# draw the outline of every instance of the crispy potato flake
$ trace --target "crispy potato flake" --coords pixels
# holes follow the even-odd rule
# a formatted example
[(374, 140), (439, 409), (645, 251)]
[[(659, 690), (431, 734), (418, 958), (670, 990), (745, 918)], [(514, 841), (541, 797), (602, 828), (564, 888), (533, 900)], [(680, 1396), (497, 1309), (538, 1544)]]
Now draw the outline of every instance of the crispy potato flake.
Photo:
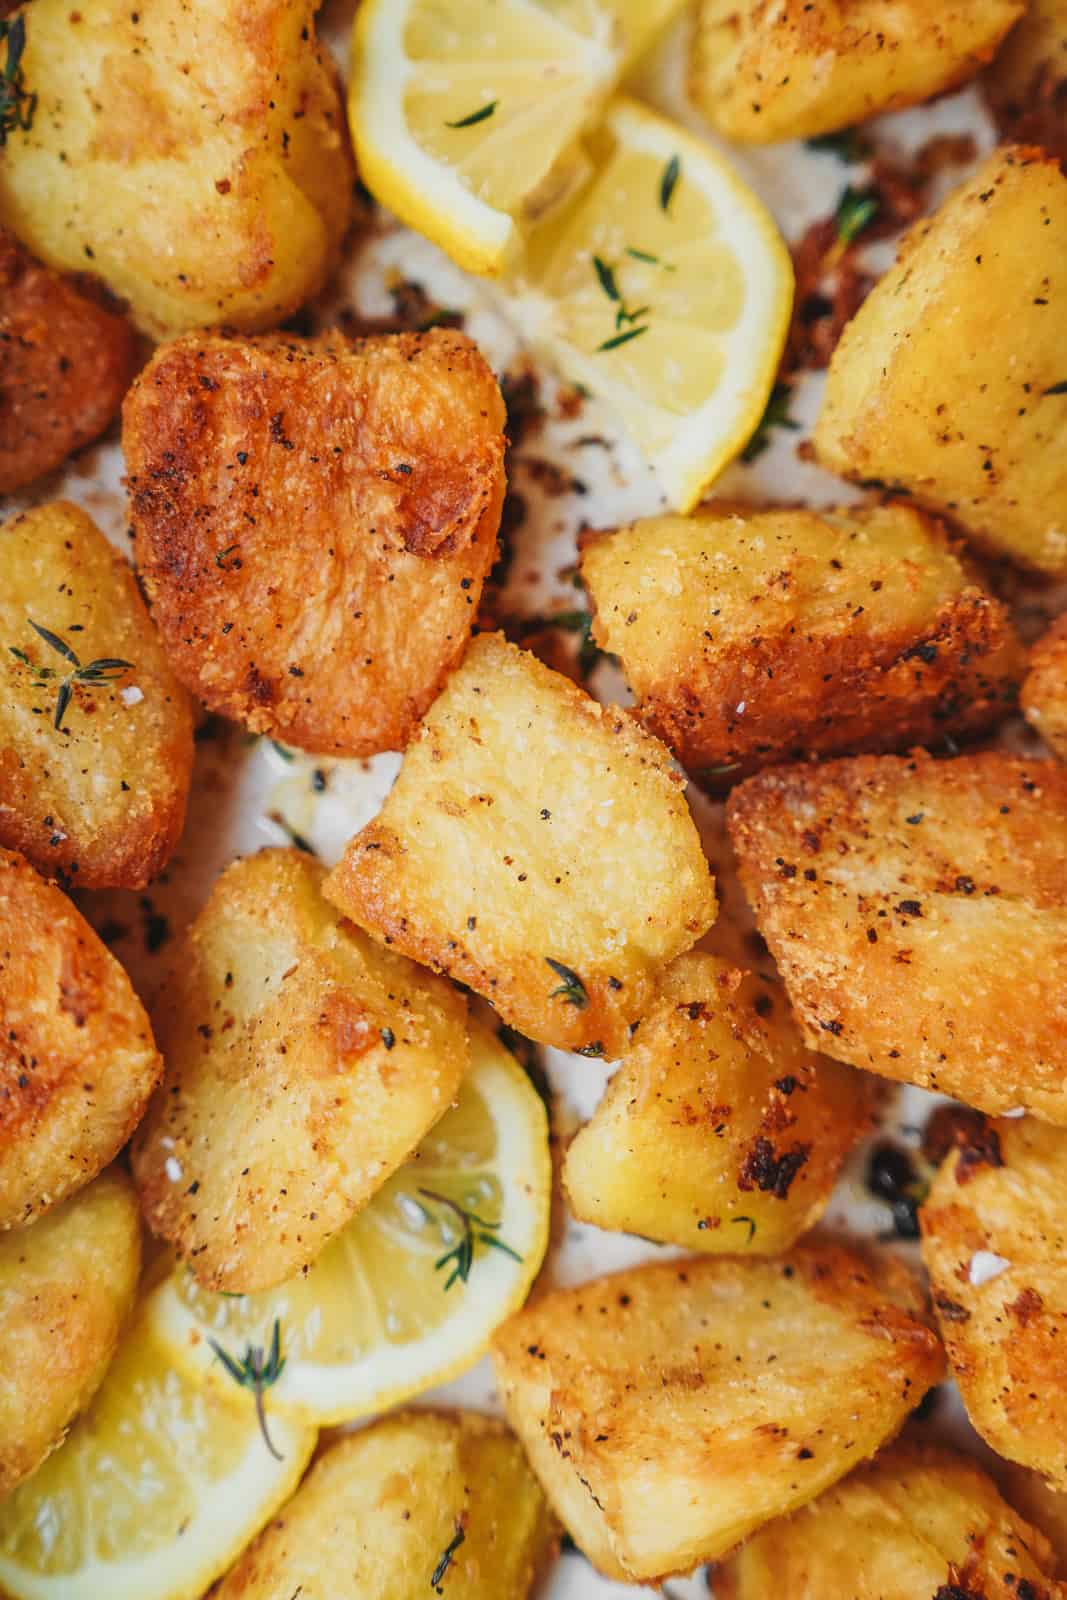
[(0, 1498), (34, 1470), (60, 1440), (74, 1417), (85, 1407), (102, 1380), (135, 1297), (140, 1266), (141, 1236), (136, 1198), (127, 1176), (115, 1167), (31, 1226), (0, 1235), (0, 1340), (5, 1354), (0, 1366)]
[(658, 517), (585, 541), (581, 568), (595, 605), (594, 634), (600, 647), (618, 656), (648, 725), (670, 745), (686, 768), (711, 783), (790, 757), (897, 748), (988, 725), (1014, 706), (1022, 659), (1004, 606), (984, 592), (938, 523), (900, 502), (827, 511), (710, 507), (691, 517)]
[(129, 470), (136, 557), (171, 660), (179, 676), (212, 709), (286, 742), (320, 753), (360, 756), (403, 747), (468, 640), (486, 574), (493, 562), (504, 487), (504, 407), (493, 373), (470, 340), (454, 331), (437, 330), (352, 343), (335, 334), (321, 340), (189, 338), (161, 349), (125, 403), (123, 439)]
[(922, 1319), (922, 1298), (909, 1272), (888, 1257), (874, 1270), (854, 1250), (806, 1246), (777, 1261), (701, 1259), (647, 1265), (572, 1289), (545, 1294), (509, 1321), (494, 1337), (493, 1355), (506, 1409), (551, 1500), (577, 1543), (602, 1573), (625, 1580), (653, 1580), (723, 1554), (758, 1527), (812, 1499), (891, 1437), (943, 1369), (940, 1344)]
[(713, 1574), (715, 1600), (767, 1600), (775, 1594), (786, 1600), (941, 1600), (1021, 1600), (1061, 1600), (1065, 1589), (1051, 1580), (1055, 1568), (1049, 1542), (1004, 1502), (992, 1481), (974, 1463), (958, 1453), (909, 1441), (897, 1445), (793, 1516), (764, 1530)]
[(905, 488), (933, 510), (947, 513), (991, 549), (1049, 573), (1067, 573), (1067, 457), (1061, 447), (1067, 411), (1067, 175), (1038, 149), (1000, 147), (936, 212), (908, 235), (895, 266), (884, 275), (847, 327), (833, 357), (814, 442), (821, 463), (846, 476)]
[(845, 1155), (869, 1124), (870, 1106), (862, 1075), (804, 1049), (781, 987), (709, 955), (689, 953), (667, 968), (656, 1004), (643, 1021), (595, 1114), (569, 1147), (562, 1175), (572, 1211), (584, 1221), (717, 1254), (772, 1254), (789, 1247), (823, 1213)]
[(951, 1364), (974, 1428), (1002, 1455), (1043, 1473), (1059, 1490), (1067, 1490), (1067, 1355), (1062, 1334), (1067, 1321), (1067, 1132), (1028, 1119), (1001, 1119), (976, 1130), (970, 1142), (948, 1154), (920, 1211), (923, 1259), (931, 1275), (935, 1306)]
[(1030, 655), (1029, 672), (1023, 683), (1021, 694), (1021, 707), (1027, 719), (1054, 753), (1062, 760), (1067, 760), (1067, 618), (1060, 618), (1035, 644)]
[(888, 1076), (949, 1093), (987, 1112), (1025, 1106), (1049, 1121), (1067, 1124), (1067, 776), (1056, 764), (987, 753), (937, 761), (918, 751), (912, 758), (868, 757), (760, 774), (732, 791), (728, 816), (742, 876), (760, 927), (780, 968), (808, 1045)]
[(147, 1019), (125, 973), (63, 893), (42, 879), (19, 855), (0, 848), (0, 1230), (28, 1223), (90, 1181), (118, 1152), (138, 1122), (162, 1069)]
[(473, 1413), (400, 1412), (332, 1445), (323, 1454), (279, 1517), (261, 1534), (220, 1585), (214, 1600), (293, 1600), (294, 1591), (309, 1600), (340, 1600), (340, 1596), (418, 1596), (436, 1593), (468, 1600), (524, 1600), (556, 1553), (558, 1529), (514, 1436), (497, 1422)]
[[(188, 698), (170, 670), (130, 568), (81, 508), (57, 501), (16, 517), (0, 528), (0, 843), (22, 851), (40, 870), (79, 887), (143, 887), (165, 866), (183, 828), (193, 760), (192, 713)], [(34, 624), (47, 629), (74, 653), (82, 668), (36, 631)], [(58, 730), (55, 726), (63, 680), (76, 672)]]
[(153, 1016), (166, 1062), (166, 1075), (133, 1144), (133, 1171), (151, 1229), (172, 1243), (205, 1287), (246, 1293), (272, 1287), (299, 1272), (390, 1176), (449, 1105), (469, 1062), (465, 1001), (449, 984), (380, 946), (341, 918), (320, 894), (324, 868), (296, 850), (267, 850), (229, 866), (177, 948)]
[(426, 718), (378, 818), (355, 836), (325, 890), (347, 915), (387, 943), (486, 995), (504, 1019), (533, 1039), (612, 1058), (626, 1046), (630, 1023), (648, 1010), (660, 968), (694, 943), (715, 919), (713, 881), (667, 752), (621, 709), (602, 706), (564, 677), (496, 635), (479, 635)]

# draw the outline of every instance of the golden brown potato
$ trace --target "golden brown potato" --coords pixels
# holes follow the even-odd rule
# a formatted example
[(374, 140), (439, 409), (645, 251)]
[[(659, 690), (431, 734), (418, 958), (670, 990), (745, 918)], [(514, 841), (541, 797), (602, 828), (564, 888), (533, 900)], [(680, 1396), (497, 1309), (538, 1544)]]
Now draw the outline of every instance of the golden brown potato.
[(1029, 671), (1023, 683), (1021, 694), (1021, 706), (1026, 717), (1052, 751), (1062, 760), (1067, 760), (1067, 617), (1062, 617), (1036, 643), (1030, 654)]
[(1052, 1600), (1067, 1592), (1052, 1580), (1055, 1565), (1047, 1540), (1005, 1504), (992, 1481), (971, 1461), (954, 1451), (907, 1442), (887, 1450), (875, 1463), (859, 1470), (792, 1517), (769, 1526), (712, 1575), (716, 1600), (850, 1600), (1003, 1600)]
[(419, 1600), (436, 1592), (454, 1600), (524, 1600), (556, 1553), (557, 1524), (517, 1442), (502, 1424), (473, 1413), (399, 1412), (327, 1448), (279, 1517), (264, 1530), (219, 1586), (214, 1600), (294, 1600), (365, 1600)]
[(713, 881), (667, 752), (619, 709), (600, 705), (567, 679), (494, 634), (477, 638), (422, 725), (379, 817), (354, 837), (325, 891), (348, 916), (403, 952), (466, 983), (490, 999), (502, 1017), (530, 1038), (612, 1059), (627, 1045), (630, 1024), (650, 1006), (659, 970), (703, 934), (716, 915)]
[(1067, 573), (1067, 458), (1060, 446), (1067, 419), (1067, 179), (1056, 162), (1034, 149), (1001, 147), (925, 222), (908, 235), (896, 265), (881, 279), (848, 326), (834, 353), (814, 443), (822, 464), (849, 477), (903, 487), (932, 509), (950, 514), (975, 538), (1020, 562), (1053, 573)]
[(337, 334), (320, 341), (188, 339), (161, 349), (125, 401), (123, 441), (129, 470), (136, 557), (172, 663), (182, 680), (212, 709), (279, 739), (316, 752), (360, 756), (403, 747), (469, 638), (485, 575), (493, 562), (504, 489), (504, 406), (493, 374), (471, 341), (456, 332), (438, 330), (351, 343)]
[(888, 110), (914, 105), (970, 79), (991, 59), (1004, 35), (1024, 10), (1024, 0), (941, 0), (933, 7), (928, 0), (716, 0), (701, 0), (695, 19), (690, 66), (690, 94), (717, 131), (733, 140), (756, 143), (805, 138), (841, 129)]
[(4, 229), (0, 229), (0, 495), (13, 492), (61, 464), (70, 454), (100, 436), (117, 412), (135, 367), (136, 341), (128, 322), (87, 285), (59, 275), (37, 264)]
[(626, 1580), (651, 1580), (722, 1555), (762, 1524), (808, 1502), (890, 1438), (943, 1369), (940, 1344), (922, 1319), (922, 1298), (909, 1272), (887, 1256), (876, 1271), (851, 1249), (803, 1247), (776, 1261), (709, 1259), (647, 1265), (573, 1289), (549, 1293), (525, 1308), (494, 1336), (494, 1358), (505, 1406), (555, 1507), (578, 1545), (602, 1572)]
[(162, 1069), (148, 1020), (123, 970), (60, 889), (44, 881), (19, 855), (0, 848), (0, 1230), (29, 1222), (90, 1181), (118, 1152), (138, 1122)]
[(465, 1001), (450, 985), (382, 947), (341, 919), (320, 891), (324, 868), (296, 850), (267, 850), (229, 866), (178, 947), (153, 1014), (167, 1073), (133, 1146), (133, 1168), (146, 1218), (152, 1230), (173, 1244), (205, 1287), (232, 1293), (275, 1286), (304, 1268), (395, 1170), (451, 1102), (469, 1061)]
[(140, 1227), (136, 1199), (127, 1177), (116, 1167), (32, 1225), (0, 1236), (0, 1338), (5, 1354), (0, 1366), (0, 1499), (35, 1470), (97, 1390), (113, 1354), (123, 1324), (134, 1303), (140, 1265)]
[(709, 955), (689, 953), (667, 968), (656, 1004), (644, 1019), (598, 1109), (570, 1146), (562, 1175), (572, 1211), (583, 1221), (713, 1253), (773, 1254), (787, 1248), (824, 1212), (844, 1157), (869, 1123), (869, 1102), (861, 1074), (804, 1049), (781, 987)]
[(1005, 608), (982, 591), (937, 523), (899, 502), (829, 511), (708, 508), (691, 517), (659, 516), (585, 542), (581, 570), (596, 608), (593, 632), (599, 646), (618, 656), (646, 720), (690, 771), (720, 778), (792, 756), (893, 748), (987, 725), (1014, 705), (1021, 661)]
[(1043, 1473), (1059, 1490), (1067, 1490), (1067, 1283), (1067, 1133), (1031, 1119), (1005, 1119), (978, 1125), (960, 1150), (953, 1150), (943, 1163), (920, 1213), (923, 1259), (930, 1273), (938, 1319), (951, 1364), (973, 1425), (999, 1454)]
[(938, 762), (918, 751), (912, 758), (868, 757), (764, 773), (733, 790), (728, 817), (744, 883), (810, 1046), (893, 1078), (937, 1089), (991, 1113), (1024, 1106), (1047, 1120), (1067, 1125), (1067, 772), (1049, 761), (1027, 761), (992, 752)]
[(0, 844), (20, 850), (43, 872), (78, 887), (143, 887), (165, 867), (183, 829), (193, 761), (192, 712), (187, 696), (171, 672), (130, 568), (80, 507), (56, 501), (17, 517), (0, 527), (0, 755)]
[(1067, 1577), (1067, 1496), (1050, 1487), (1040, 1474), (1012, 1463), (998, 1463), (997, 1475), (1001, 1491), (1014, 1509), (1049, 1540), (1056, 1557), (1055, 1572), (1058, 1577)]
[(1015, 26), (984, 77), (986, 91), (1003, 135), (1039, 146), (1062, 159), (1067, 158), (1067, 0), (1028, 0), (1025, 15)]
[(337, 79), (314, 36), (315, 0), (216, 0), (210, 5), (164, 0), (134, 10), (118, 0), (34, 0), (26, 8), (25, 88), (38, 97), (31, 129), (10, 137), (0, 167), (0, 217), (44, 263), (63, 271), (92, 271), (129, 304), (135, 324), (154, 337), (167, 337), (205, 324), (257, 330), (277, 325), (319, 289), (337, 257), (350, 215), (353, 171)]

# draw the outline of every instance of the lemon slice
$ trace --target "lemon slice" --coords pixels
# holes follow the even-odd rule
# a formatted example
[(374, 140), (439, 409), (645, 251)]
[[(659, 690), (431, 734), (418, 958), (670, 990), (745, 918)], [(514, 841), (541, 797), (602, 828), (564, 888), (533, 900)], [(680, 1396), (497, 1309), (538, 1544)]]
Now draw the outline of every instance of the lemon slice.
[(315, 1447), (316, 1431), (284, 1417), (271, 1418), (271, 1443), (282, 1459), (274, 1459), (260, 1431), (251, 1397), (191, 1382), (176, 1369), (140, 1319), (127, 1335), (97, 1395), (62, 1447), (0, 1504), (0, 1591), (22, 1600), (197, 1600), (293, 1492)]
[(579, 143), (583, 130), (594, 122), (623, 72), (680, 4), (678, 0), (393, 0), (364, 0), (355, 28), (349, 114), (363, 180), (378, 199), (403, 220), (441, 245), (463, 268), (485, 274), (498, 274), (516, 251), (523, 226), (560, 202), (584, 178), (588, 167)]
[[(282, 1408), (309, 1422), (338, 1422), (392, 1405), (456, 1374), (481, 1356), (495, 1327), (524, 1302), (547, 1247), (551, 1178), (545, 1108), (526, 1075), (492, 1034), (478, 1026), (472, 1037), (473, 1064), (453, 1107), (361, 1213), (325, 1249), (305, 1275), (268, 1292), (233, 1297), (204, 1290), (180, 1264), (150, 1296), (149, 1311), (155, 1331), (186, 1370), (224, 1384), (230, 1383), (209, 1341), (239, 1358), (248, 1345), (268, 1347), (277, 1321), (287, 1364), (266, 1398), (271, 1417)], [(469, 1222), (472, 1259), (462, 1257), (468, 1236), (462, 1213), (479, 1220)]]
[(652, 464), (674, 508), (686, 512), (751, 437), (765, 411), (788, 329), (794, 282), (790, 256), (769, 213), (721, 156), (668, 121), (626, 98), (614, 100), (590, 145), (596, 175), (560, 217), (546, 221), (532, 234), (524, 263), (510, 286), (508, 306), (527, 339), (568, 376), (607, 400)]

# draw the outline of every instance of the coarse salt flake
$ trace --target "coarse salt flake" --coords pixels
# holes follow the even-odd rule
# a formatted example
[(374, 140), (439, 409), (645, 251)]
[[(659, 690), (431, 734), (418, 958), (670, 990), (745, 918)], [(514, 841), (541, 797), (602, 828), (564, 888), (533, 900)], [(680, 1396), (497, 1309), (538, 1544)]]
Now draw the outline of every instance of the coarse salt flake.
[(131, 685), (123, 687), (119, 691), (119, 696), (123, 703), (128, 707), (133, 706), (143, 701), (144, 697), (143, 691), (137, 685)]
[(173, 1184), (181, 1181), (183, 1174), (183, 1169), (180, 1162), (174, 1156), (170, 1156), (165, 1160), (164, 1169), (167, 1177)]
[(979, 1250), (972, 1257), (969, 1270), (969, 1283), (975, 1287), (980, 1287), (998, 1277), (1011, 1266), (1011, 1261), (991, 1251)]

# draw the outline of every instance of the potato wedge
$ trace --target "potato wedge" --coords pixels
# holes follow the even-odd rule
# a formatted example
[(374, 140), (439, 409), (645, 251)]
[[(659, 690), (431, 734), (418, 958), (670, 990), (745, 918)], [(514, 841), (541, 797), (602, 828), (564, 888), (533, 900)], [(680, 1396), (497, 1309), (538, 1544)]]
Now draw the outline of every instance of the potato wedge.
[(316, 752), (360, 756), (403, 747), (469, 638), (484, 580), (493, 560), (504, 489), (504, 407), (493, 373), (470, 340), (449, 330), (350, 343), (338, 334), (319, 340), (198, 338), (177, 342), (159, 351), (125, 402), (123, 440), (129, 471), (136, 558), (172, 663), (179, 676), (212, 709), (278, 739)]
[(165, 867), (183, 829), (193, 761), (192, 712), (187, 696), (171, 672), (129, 567), (83, 510), (67, 502), (54, 502), (13, 518), (0, 529), (0, 843), (23, 852), (39, 870), (78, 887), (143, 887)]
[(644, 1019), (594, 1115), (569, 1146), (562, 1176), (572, 1212), (584, 1221), (715, 1254), (774, 1254), (789, 1247), (824, 1212), (844, 1157), (870, 1123), (870, 1103), (862, 1075), (804, 1048), (781, 987), (706, 954), (688, 953), (666, 970), (655, 1006)]
[(734, 789), (727, 812), (743, 880), (809, 1046), (886, 1076), (939, 1090), (991, 1113), (1024, 1106), (1048, 1121), (1067, 1125), (1067, 772), (1052, 762), (1023, 760), (992, 752), (937, 762), (919, 751), (911, 758), (869, 757), (763, 773)]
[(586, 537), (581, 570), (595, 605), (593, 633), (600, 647), (618, 656), (647, 724), (667, 742), (686, 768), (713, 781), (791, 757), (896, 748), (986, 726), (1008, 712), (1015, 700), (1022, 659), (1004, 605), (984, 593), (938, 523), (900, 502), (827, 511), (710, 507), (691, 517), (657, 516), (611, 534)]
[(874, 1270), (854, 1250), (806, 1246), (779, 1260), (700, 1259), (647, 1265), (576, 1288), (548, 1293), (516, 1315), (494, 1336), (494, 1361), (506, 1409), (554, 1506), (579, 1546), (603, 1573), (620, 1579), (653, 1580), (723, 1554), (764, 1523), (811, 1500), (890, 1438), (942, 1371), (941, 1345), (922, 1319), (922, 1297), (909, 1272), (888, 1257)]
[(374, 1596), (396, 1600), (418, 1600), (435, 1592), (456, 1600), (525, 1600), (553, 1558), (558, 1544), (558, 1528), (517, 1441), (502, 1424), (474, 1413), (399, 1412), (333, 1444), (321, 1456), (291, 1501), (250, 1547), (215, 1592), (215, 1600), (294, 1600), (343, 1600)]
[(351, 919), (410, 956), (459, 979), (490, 999), (502, 1018), (533, 1039), (612, 1058), (625, 1048), (631, 1023), (649, 1008), (660, 969), (703, 934), (716, 916), (713, 883), (688, 809), (663, 747), (620, 710), (598, 704), (572, 682), (496, 635), (480, 635), (421, 726), (379, 817), (356, 835), (327, 881), (326, 893)]
[(113, 1168), (29, 1227), (0, 1235), (0, 1336), (6, 1356), (0, 1366), (0, 1499), (34, 1471), (96, 1391), (111, 1360), (122, 1327), (135, 1301), (141, 1254), (140, 1221), (133, 1187), (121, 1169)]
[(320, 893), (325, 869), (299, 851), (271, 849), (230, 865), (178, 946), (153, 1014), (167, 1073), (133, 1145), (133, 1168), (145, 1216), (152, 1230), (171, 1243), (206, 1287), (233, 1293), (270, 1288), (301, 1271), (401, 1163), (450, 1103), (469, 1062), (465, 1000), (450, 985), (382, 947), (343, 920)]
[(973, 1425), (1000, 1455), (1041, 1472), (1058, 1490), (1067, 1490), (1067, 1354), (1062, 1333), (1067, 1324), (1067, 1133), (1033, 1119), (1002, 1119), (976, 1127), (969, 1142), (946, 1157), (920, 1211), (923, 1259), (931, 1277), (935, 1307), (951, 1365)]
[(1024, 0), (955, 0), (932, 7), (926, 0), (768, 0), (702, 0), (697, 9), (690, 59), (689, 93), (718, 132), (733, 140), (760, 144), (825, 134), (890, 110), (915, 105), (969, 80), (990, 60), (1007, 31), (1024, 11)]
[(135, 370), (136, 340), (125, 318), (85, 285), (41, 266), (19, 247), (12, 234), (0, 229), (0, 495), (10, 493), (36, 480), (103, 432), (117, 412)]
[(927, 507), (953, 516), (969, 534), (995, 551), (1052, 574), (1067, 574), (1067, 458), (1058, 445), (1067, 419), (1067, 175), (1039, 150), (1008, 146), (999, 148), (934, 214), (910, 233), (895, 266), (884, 275), (845, 330), (831, 361), (823, 406), (813, 438), (820, 463), (845, 476), (905, 488)]
[(89, 1182), (117, 1154), (140, 1118), (162, 1070), (148, 1021), (124, 971), (62, 892), (42, 879), (18, 854), (0, 848), (0, 1230), (28, 1223)]
[(1030, 652), (1029, 671), (1023, 683), (1020, 699), (1023, 713), (1044, 741), (1059, 759), (1067, 761), (1067, 616), (1058, 620), (1036, 643)]
[(74, 10), (65, 0), (35, 0), (25, 7), (26, 46), (22, 64), (26, 91), (38, 97), (31, 128), (9, 139), (0, 168), (0, 218), (42, 262), (61, 271), (91, 271), (128, 304), (141, 330), (160, 339), (204, 325), (256, 330), (277, 325), (319, 290), (338, 255), (350, 215), (353, 171), (337, 77), (315, 38), (315, 0), (217, 0), (206, 7), (165, 0), (135, 10), (117, 0), (85, 0)]
[(816, 1503), (760, 1532), (713, 1575), (715, 1600), (765, 1600), (776, 1594), (787, 1600), (918, 1600), (963, 1600), (980, 1596), (987, 1600), (1060, 1600), (1065, 1590), (1053, 1581), (1054, 1559), (1047, 1540), (1004, 1502), (991, 1479), (970, 1459), (954, 1451), (904, 1441), (826, 1492)]
[(1062, 160), (1067, 157), (1067, 0), (1028, 0), (1024, 17), (1017, 23), (984, 76), (985, 89), (1003, 136), (1039, 146)]

